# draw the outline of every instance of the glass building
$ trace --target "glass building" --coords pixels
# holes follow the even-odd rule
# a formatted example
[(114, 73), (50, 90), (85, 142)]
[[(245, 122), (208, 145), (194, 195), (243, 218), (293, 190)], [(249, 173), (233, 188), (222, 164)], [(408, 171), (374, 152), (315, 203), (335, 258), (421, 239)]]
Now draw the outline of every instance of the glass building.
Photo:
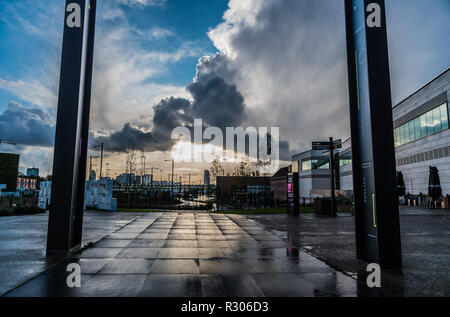
[(395, 146), (398, 147), (403, 145), (440, 132), (449, 129), (448, 114), (448, 107), (447, 103), (445, 103), (403, 124), (394, 130)]
[[(429, 166), (435, 166), (438, 170), (444, 196), (450, 193), (450, 131), (449, 127), (450, 69), (446, 71), (393, 107), (393, 119), (396, 167), (397, 171), (401, 171), (404, 177), (406, 192), (415, 195), (428, 193)], [(309, 197), (313, 192), (329, 189), (329, 158), (320, 151), (308, 151), (293, 156), (293, 166), (299, 166), (300, 198)], [(340, 189), (344, 191), (353, 191), (351, 139), (345, 141), (340, 151), (339, 167)]]

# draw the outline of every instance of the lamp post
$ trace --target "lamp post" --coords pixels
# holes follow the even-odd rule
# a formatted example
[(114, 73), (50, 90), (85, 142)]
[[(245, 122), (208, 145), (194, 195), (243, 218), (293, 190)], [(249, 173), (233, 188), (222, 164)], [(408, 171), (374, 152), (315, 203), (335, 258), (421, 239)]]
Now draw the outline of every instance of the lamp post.
[[(153, 184), (154, 174), (154, 170), (161, 170), (158, 168), (156, 168), (152, 166), (150, 169), (151, 171), (151, 178), (152, 176), (151, 180), (151, 184), (150, 184), (152, 188)], [(147, 167), (146, 170), (148, 169)]]
[(173, 158), (169, 160), (165, 160), (166, 162), (170, 161), (172, 162), (171, 171), (171, 193), (173, 196), (173, 187), (174, 177), (173, 179), (174, 175), (174, 160)]
[(190, 178), (191, 174), (189, 173), (187, 174), (183, 174), (183, 176), (188, 176), (188, 194), (190, 191)]
[(103, 159), (103, 155), (104, 149), (103, 151), (104, 143), (102, 142), (99, 144), (94, 146), (94, 148), (98, 148), (99, 147), (101, 148), (100, 163), (100, 171), (99, 178), (101, 181), (102, 177), (102, 173)]

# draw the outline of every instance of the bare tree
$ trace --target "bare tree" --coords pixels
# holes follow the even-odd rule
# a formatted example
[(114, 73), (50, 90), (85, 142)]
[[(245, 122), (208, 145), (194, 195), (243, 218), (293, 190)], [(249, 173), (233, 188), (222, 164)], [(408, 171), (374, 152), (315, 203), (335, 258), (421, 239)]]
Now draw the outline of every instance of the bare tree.
[(224, 169), (218, 157), (216, 155), (216, 157), (211, 163), (210, 168), (210, 172), (212, 177), (214, 181), (216, 181), (216, 177), (224, 174)]
[(133, 147), (133, 150), (128, 152), (126, 160), (126, 172), (128, 180), (127, 182), (129, 186), (130, 184), (131, 186), (131, 176), (136, 170), (136, 155)]
[(237, 163), (239, 164), (235, 167), (233, 175), (236, 176), (251, 176), (253, 172), (250, 166), (248, 159), (247, 159)]

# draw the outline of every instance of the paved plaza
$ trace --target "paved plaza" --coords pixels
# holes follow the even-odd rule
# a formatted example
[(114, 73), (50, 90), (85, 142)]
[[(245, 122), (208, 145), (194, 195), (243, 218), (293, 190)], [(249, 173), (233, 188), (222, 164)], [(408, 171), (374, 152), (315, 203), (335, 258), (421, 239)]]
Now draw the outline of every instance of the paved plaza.
[[(83, 245), (93, 241), (95, 245), (79, 254), (47, 257), (45, 253), (48, 214), (0, 218), (0, 294), (4, 296), (294, 296), (450, 296), (448, 267), (450, 263), (450, 214), (446, 211), (400, 206), (400, 216), (404, 270), (400, 271), (382, 271), (382, 288), (375, 291), (365, 286), (367, 263), (355, 258), (354, 217), (349, 214), (340, 214), (335, 218), (306, 214), (295, 217), (284, 214), (276, 215), (228, 215), (200, 212), (120, 213), (89, 211), (84, 213)], [(66, 285), (68, 263), (77, 263), (81, 266), (82, 288), (70, 290)]]
[[(446, 210), (435, 210), (427, 208), (400, 206), (400, 223), (403, 266), (402, 270), (383, 271), (381, 278), (382, 287), (376, 292), (382, 296), (450, 296), (450, 212)], [(363, 281), (367, 278), (367, 262), (356, 259), (355, 230), (355, 220), (352, 215), (344, 213), (335, 218), (321, 216), (314, 214), (302, 214), (298, 217), (289, 216), (285, 214), (273, 215), (250, 215), (246, 217), (256, 221), (281, 238), (297, 246), (333, 267)]]
[[(47, 238), (48, 212), (44, 214), (40, 214), (24, 216), (0, 217), (0, 295), (25, 282), (60, 262), (64, 258), (61, 256), (47, 256), (45, 251)], [(95, 242), (99, 240), (141, 216), (143, 214), (131, 213), (84, 212), (83, 239), (83, 244), (90, 242)]]
[[(94, 246), (56, 265), (49, 266), (47, 270), (20, 286), (7, 293), (6, 296), (188, 296), (252, 296), (356, 296), (360, 291), (365, 291), (366, 287), (355, 279), (332, 268), (323, 262), (304, 252), (268, 231), (256, 221), (247, 219), (243, 216), (201, 213), (163, 213), (131, 214), (121, 213), (111, 214), (87, 212), (86, 227), (104, 228), (90, 231), (105, 235)], [(69, 263), (77, 263), (81, 266), (82, 288), (67, 288), (66, 283), (67, 273), (66, 268)]]

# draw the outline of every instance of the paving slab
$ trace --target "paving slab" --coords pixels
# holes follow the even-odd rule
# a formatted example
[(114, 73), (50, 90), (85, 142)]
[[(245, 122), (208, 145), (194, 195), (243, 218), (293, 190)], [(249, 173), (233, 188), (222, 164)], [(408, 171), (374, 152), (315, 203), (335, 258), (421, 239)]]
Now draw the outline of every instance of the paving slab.
[[(450, 276), (449, 272), (450, 262), (450, 212), (446, 210), (433, 210), (428, 208), (400, 206), (400, 223), (403, 265), (403, 270), (386, 270), (382, 272), (382, 287), (375, 293), (364, 288), (357, 288), (357, 296), (370, 296), (374, 295), (387, 296), (450, 296)], [(319, 267), (321, 263), (326, 263), (333, 268), (356, 278), (363, 284), (367, 277), (367, 263), (356, 259), (355, 232), (355, 219), (351, 214), (339, 213), (337, 217), (326, 217), (313, 214), (302, 214), (298, 217), (285, 214), (273, 215), (247, 215), (246, 220), (258, 223), (260, 227), (303, 251), (312, 254), (319, 262), (309, 264), (305, 263), (301, 266), (309, 270)], [(275, 247), (276, 241), (260, 241), (265, 245)], [(253, 252), (243, 250), (241, 254), (250, 256)], [(237, 217), (235, 221), (240, 224), (241, 218)], [(354, 288), (350, 287), (348, 292), (352, 293)], [(234, 219), (234, 214), (229, 217)], [(316, 275), (320, 278), (324, 275)], [(240, 226), (245, 229), (246, 225)]]
[[(360, 288), (364, 286), (355, 279), (338, 271), (266, 229), (259, 223), (241, 216), (186, 212), (174, 213), (167, 213), (130, 215), (124, 221), (113, 225), (108, 224), (108, 218), (101, 218), (104, 226), (110, 228), (93, 246), (49, 269), (41, 268), (42, 273), (20, 286), (12, 289), (6, 296), (188, 296), (242, 296), (246, 297), (263, 296), (356, 296)], [(66, 268), (68, 263), (77, 263), (81, 266), (82, 282), (81, 288), (69, 289), (65, 284), (67, 276)], [(47, 290), (47, 287), (53, 287), (57, 290)], [(117, 221), (117, 215), (112, 221)]]

